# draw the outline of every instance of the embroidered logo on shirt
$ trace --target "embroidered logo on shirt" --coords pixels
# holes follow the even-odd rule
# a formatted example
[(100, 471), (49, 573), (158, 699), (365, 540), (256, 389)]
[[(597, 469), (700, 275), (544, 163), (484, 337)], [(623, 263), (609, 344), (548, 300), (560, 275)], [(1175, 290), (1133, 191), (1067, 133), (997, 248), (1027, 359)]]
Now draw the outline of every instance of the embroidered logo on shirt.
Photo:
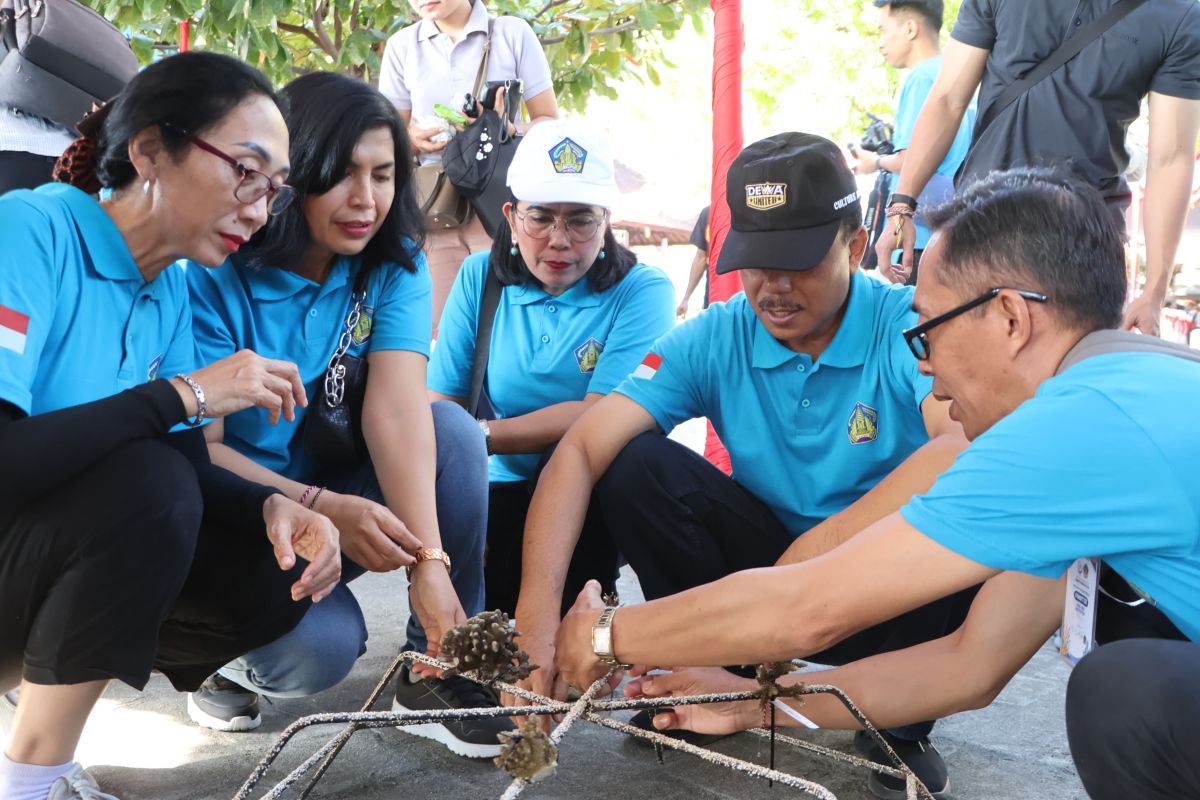
[(787, 183), (764, 182), (763, 183), (749, 184), (745, 186), (747, 207), (756, 210), (768, 210), (783, 205), (787, 202)]
[(158, 371), (164, 358), (164, 354), (158, 354), (152, 361), (149, 366), (147, 373), (147, 381), (153, 381), (156, 379)]
[(0, 305), (0, 348), (8, 349), (22, 355), (24, 351), (29, 320), (29, 316), (6, 306)]
[(587, 151), (569, 138), (565, 138), (549, 150), (550, 159), (555, 172), (561, 174), (578, 174), (583, 172), (587, 157)]
[(860, 402), (856, 402), (848, 421), (847, 432), (850, 443), (856, 445), (874, 441), (878, 434), (878, 411)]
[(647, 379), (652, 379), (659, 369), (663, 362), (663, 358), (659, 355), (650, 352), (643, 360), (633, 373), (633, 377)]
[(370, 338), (373, 326), (373, 307), (364, 305), (360, 313), (359, 319), (352, 332), (352, 340), (355, 345), (362, 345)]
[(573, 351), (579, 367), (580, 372), (584, 374), (588, 374), (593, 373), (599, 358), (604, 349), (604, 344), (593, 337), (588, 339)]

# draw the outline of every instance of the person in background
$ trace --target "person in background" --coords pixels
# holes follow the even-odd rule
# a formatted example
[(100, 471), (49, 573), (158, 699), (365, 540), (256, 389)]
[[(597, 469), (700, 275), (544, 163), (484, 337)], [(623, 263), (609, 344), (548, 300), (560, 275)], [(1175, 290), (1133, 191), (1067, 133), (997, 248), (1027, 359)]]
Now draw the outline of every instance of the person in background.
[(708, 285), (708, 256), (710, 239), (709, 224), (710, 207), (706, 206), (700, 213), (689, 239), (689, 243), (697, 249), (689, 269), (688, 281), (676, 309), (676, 316), (681, 318), (686, 316), (692, 295), (702, 280), (705, 286), (702, 309), (709, 306)]
[[(437, 104), (460, 110), (464, 95), (473, 92), (488, 36), (490, 15), (483, 0), (409, 0), (421, 19), (390, 37), (385, 48), (378, 89), (395, 105), (404, 121), (420, 165), (439, 163), (448, 138), (439, 135), (441, 128), (418, 125), (433, 116)], [(510, 16), (495, 17), (486, 73), (486, 81), (521, 79), (530, 125), (559, 116), (548, 61), (534, 32), (524, 20)], [(491, 240), (473, 212), (467, 222), (456, 228), (429, 231), (426, 250), (433, 287), (432, 298), (433, 320), (438, 320), (460, 266), (469, 254), (490, 248)]]

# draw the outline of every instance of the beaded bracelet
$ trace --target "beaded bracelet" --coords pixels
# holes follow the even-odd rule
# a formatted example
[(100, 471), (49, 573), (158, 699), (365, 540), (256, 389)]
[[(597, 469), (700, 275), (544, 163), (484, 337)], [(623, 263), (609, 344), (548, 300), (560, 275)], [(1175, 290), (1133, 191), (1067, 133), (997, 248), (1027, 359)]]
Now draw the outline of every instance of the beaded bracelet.
[(198, 383), (188, 376), (181, 373), (175, 376), (183, 381), (194, 392), (197, 403), (197, 412), (193, 418), (184, 420), (185, 424), (190, 427), (196, 427), (202, 424), (207, 417), (206, 400), (205, 393)]
[(299, 498), (298, 503), (303, 506), (307, 507), (306, 502), (309, 496), (317, 487), (314, 485), (308, 485), (303, 492)]
[(325, 491), (325, 487), (318, 487), (311, 500), (306, 507), (311, 510), (315, 510), (315, 505), (321, 494)]
[(912, 209), (902, 204), (897, 204), (888, 207), (885, 211), (885, 216), (888, 218), (899, 216), (911, 218), (914, 217), (915, 213)]

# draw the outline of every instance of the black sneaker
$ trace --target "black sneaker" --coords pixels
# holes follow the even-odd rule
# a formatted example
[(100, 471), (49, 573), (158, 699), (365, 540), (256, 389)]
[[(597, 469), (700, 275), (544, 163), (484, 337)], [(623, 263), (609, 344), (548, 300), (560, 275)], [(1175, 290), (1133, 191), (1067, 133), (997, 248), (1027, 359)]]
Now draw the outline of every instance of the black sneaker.
[[(642, 730), (654, 731), (670, 738), (699, 747), (706, 747), (727, 737), (732, 734), (708, 734), (682, 729), (660, 730), (653, 725), (653, 716), (666, 709), (644, 709), (639, 711), (629, 720), (629, 724)], [(652, 742), (637, 737), (635, 740), (639, 745), (654, 746)]]
[(213, 673), (198, 690), (188, 694), (188, 714), (193, 721), (202, 727), (225, 732), (237, 732), (253, 730), (261, 725), (258, 695), (227, 679), (218, 673)]
[[(393, 711), (423, 711), (451, 709), (489, 708), (501, 705), (498, 695), (490, 689), (475, 682), (459, 676), (443, 678), (424, 678), (415, 683), (410, 681), (408, 664), (401, 667), (396, 682), (396, 694), (392, 707)], [(516, 730), (516, 726), (507, 715), (497, 717), (422, 723), (398, 726), (398, 730), (440, 742), (456, 754), (470, 758), (493, 758), (501, 753), (500, 733)]]
[[(886, 731), (881, 731), (882, 735), (899, 757), (917, 776), (936, 799), (948, 796), (950, 786), (947, 767), (941, 755), (925, 736), (916, 741), (897, 738)], [(904, 780), (872, 771), (868, 780), (868, 787), (873, 795), (884, 800), (903, 800), (906, 796)], [(864, 731), (857, 731), (854, 740), (855, 749), (863, 756), (877, 763), (892, 766), (891, 762), (873, 738)]]

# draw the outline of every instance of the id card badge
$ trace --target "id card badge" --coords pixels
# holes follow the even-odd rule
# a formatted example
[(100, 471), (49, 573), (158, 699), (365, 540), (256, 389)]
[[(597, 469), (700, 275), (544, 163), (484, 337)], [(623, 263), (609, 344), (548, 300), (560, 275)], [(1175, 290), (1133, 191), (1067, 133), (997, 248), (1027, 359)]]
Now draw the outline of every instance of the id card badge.
[(1096, 606), (1099, 582), (1100, 558), (1083, 558), (1075, 561), (1067, 571), (1068, 580), (1065, 594), (1060, 653), (1067, 662), (1073, 666), (1093, 650), (1096, 624)]

